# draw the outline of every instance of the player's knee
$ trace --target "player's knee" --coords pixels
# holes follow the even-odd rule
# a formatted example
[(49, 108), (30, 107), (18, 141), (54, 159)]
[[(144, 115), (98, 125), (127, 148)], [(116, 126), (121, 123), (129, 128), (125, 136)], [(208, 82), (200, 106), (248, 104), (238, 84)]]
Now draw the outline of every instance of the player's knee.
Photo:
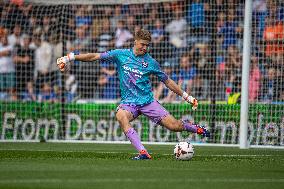
[(119, 110), (116, 114), (116, 118), (119, 123), (123, 118), (123, 116), (121, 112)]
[(116, 118), (117, 120), (120, 124), (126, 122), (127, 122), (127, 115), (122, 111), (118, 111), (116, 114)]

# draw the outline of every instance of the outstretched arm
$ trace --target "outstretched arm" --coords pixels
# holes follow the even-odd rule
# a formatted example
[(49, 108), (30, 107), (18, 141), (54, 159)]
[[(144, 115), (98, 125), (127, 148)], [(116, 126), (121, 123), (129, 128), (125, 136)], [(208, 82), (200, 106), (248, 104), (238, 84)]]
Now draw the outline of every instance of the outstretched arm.
[(57, 64), (61, 72), (66, 70), (66, 66), (69, 65), (70, 62), (76, 60), (80, 61), (87, 62), (95, 61), (100, 59), (100, 53), (90, 53), (75, 55), (74, 53), (70, 53), (66, 55), (68, 56), (61, 57), (57, 59)]
[(100, 53), (86, 53), (88, 54), (83, 54), (75, 55), (75, 60), (86, 62), (88, 62), (95, 61), (100, 59)]
[(167, 85), (165, 86), (175, 93), (180, 96), (182, 96), (184, 91), (181, 89), (181, 87), (176, 84), (172, 79), (168, 78), (165, 82), (164, 80), (164, 84)]
[(172, 91), (180, 96), (182, 96), (184, 100), (193, 105), (192, 109), (195, 110), (197, 108), (198, 104), (198, 103), (197, 99), (196, 99), (188, 94), (184, 91), (181, 88), (181, 87), (176, 84), (172, 79), (168, 78), (168, 79), (164, 81), (165, 84), (167, 88), (168, 88)]

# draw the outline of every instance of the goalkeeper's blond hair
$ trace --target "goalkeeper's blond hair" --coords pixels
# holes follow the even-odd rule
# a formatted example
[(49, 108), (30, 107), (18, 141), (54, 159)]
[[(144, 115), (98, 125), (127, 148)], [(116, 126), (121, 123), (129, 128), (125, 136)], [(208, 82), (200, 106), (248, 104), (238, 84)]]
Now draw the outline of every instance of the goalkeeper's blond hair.
[(139, 29), (141, 30), (136, 31), (134, 36), (134, 40), (146, 40), (150, 42), (151, 42), (151, 33), (148, 31), (143, 29)]

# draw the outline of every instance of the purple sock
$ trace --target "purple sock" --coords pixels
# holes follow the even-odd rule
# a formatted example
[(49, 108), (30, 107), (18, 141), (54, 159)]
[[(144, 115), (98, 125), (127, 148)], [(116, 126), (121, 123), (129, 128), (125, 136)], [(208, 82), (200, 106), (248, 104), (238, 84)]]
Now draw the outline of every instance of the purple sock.
[(196, 133), (197, 131), (197, 127), (186, 120), (182, 120), (183, 126), (185, 131), (192, 132), (192, 133)]
[(144, 146), (143, 146), (139, 137), (137, 133), (134, 128), (131, 128), (125, 133), (128, 138), (132, 144), (138, 151), (139, 153), (142, 150), (146, 150)]

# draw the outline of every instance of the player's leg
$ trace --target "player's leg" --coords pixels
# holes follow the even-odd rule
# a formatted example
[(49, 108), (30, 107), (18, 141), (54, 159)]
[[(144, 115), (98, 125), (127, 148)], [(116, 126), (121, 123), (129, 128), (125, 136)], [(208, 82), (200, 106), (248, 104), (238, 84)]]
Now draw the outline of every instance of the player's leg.
[(205, 128), (196, 124), (192, 123), (187, 120), (178, 120), (171, 115), (170, 114), (160, 120), (159, 124), (167, 128), (172, 131), (178, 132), (182, 131), (186, 131), (199, 134), (204, 136), (209, 137), (210, 135), (209, 131)]
[(186, 120), (178, 120), (173, 117), (158, 101), (155, 101), (151, 103), (140, 108), (141, 113), (150, 118), (154, 123), (159, 124), (167, 128), (172, 131), (178, 132), (182, 131), (186, 131), (195, 133), (200, 134), (204, 136), (209, 136), (209, 132), (203, 127), (200, 126), (196, 124), (194, 124)]
[(130, 124), (130, 122), (140, 115), (139, 110), (134, 106), (127, 105), (123, 104), (121, 104), (117, 109), (116, 117), (123, 131), (130, 141), (131, 143), (139, 153), (140, 154), (132, 159), (138, 160), (143, 159), (151, 159), (151, 157), (148, 153), (144, 146), (142, 144), (140, 138), (135, 130)]
[(116, 118), (120, 125), (120, 126), (125, 134), (128, 130), (132, 128), (132, 125), (131, 127), (130, 123), (133, 119), (133, 117), (132, 113), (128, 111), (123, 109), (118, 109), (120, 110), (117, 110), (116, 114)]

